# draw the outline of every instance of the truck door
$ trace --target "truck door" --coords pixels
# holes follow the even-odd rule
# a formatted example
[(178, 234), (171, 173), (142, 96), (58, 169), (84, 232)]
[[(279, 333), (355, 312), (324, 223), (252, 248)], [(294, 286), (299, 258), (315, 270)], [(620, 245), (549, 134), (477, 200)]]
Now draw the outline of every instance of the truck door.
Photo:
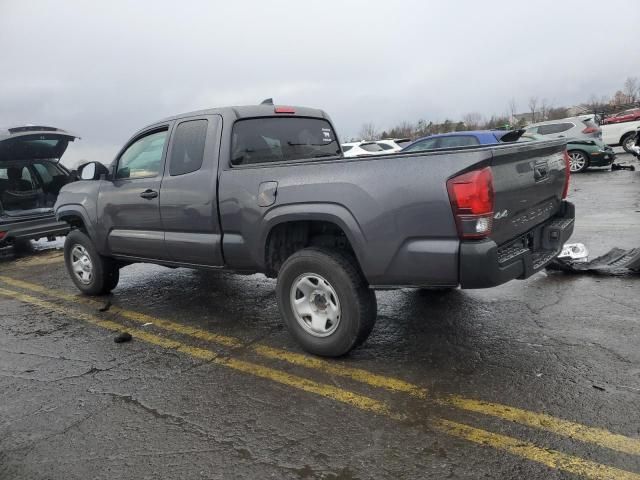
[(159, 195), (169, 129), (169, 125), (165, 125), (144, 132), (133, 139), (117, 158), (112, 181), (103, 181), (100, 189), (98, 211), (102, 213), (99, 222), (99, 228), (103, 228), (107, 237), (107, 246), (113, 254), (154, 259), (165, 259), (164, 234), (160, 218)]
[(165, 238), (165, 246), (169, 259), (185, 263), (213, 266), (222, 266), (221, 231), (218, 214), (217, 194), (219, 143), (222, 125), (222, 118), (216, 114), (178, 120), (173, 130), (161, 187), (160, 202), (160, 210)]

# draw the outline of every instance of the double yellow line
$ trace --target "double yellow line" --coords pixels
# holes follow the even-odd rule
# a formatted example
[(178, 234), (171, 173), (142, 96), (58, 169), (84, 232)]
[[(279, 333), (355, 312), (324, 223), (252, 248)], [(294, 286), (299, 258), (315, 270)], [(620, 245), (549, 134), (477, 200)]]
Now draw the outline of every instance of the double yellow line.
[[(593, 444), (627, 454), (640, 455), (640, 440), (561, 419), (545, 414), (528, 411), (505, 405), (480, 401), (459, 396), (452, 396), (442, 399), (429, 399), (426, 389), (402, 380), (343, 365), (337, 362), (307, 356), (261, 344), (246, 345), (238, 338), (218, 334), (136, 312), (112, 306), (109, 313), (139, 324), (152, 323), (154, 327), (219, 345), (234, 351), (248, 349), (260, 357), (288, 363), (327, 374), (346, 378), (389, 391), (406, 394), (443, 405), (494, 417), (547, 431), (554, 434)], [(196, 347), (135, 328), (135, 337), (148, 343), (176, 351), (248, 374), (321, 396), (397, 420), (407, 418), (404, 413), (394, 411), (384, 402), (347, 390), (315, 381), (256, 363), (220, 355), (215, 351)], [(445, 419), (432, 421), (432, 427), (447, 434), (479, 444), (486, 445), (553, 468), (595, 479), (640, 480), (640, 475), (548, 449), (510, 437), (497, 434)], [(122, 324), (13, 290), (0, 287), (0, 295), (13, 298), (49, 311), (54, 311), (111, 330), (123, 330)], [(80, 303), (93, 307), (102, 307), (102, 302), (78, 295), (73, 295), (9, 277), (0, 275), (0, 281), (13, 287), (76, 304)]]

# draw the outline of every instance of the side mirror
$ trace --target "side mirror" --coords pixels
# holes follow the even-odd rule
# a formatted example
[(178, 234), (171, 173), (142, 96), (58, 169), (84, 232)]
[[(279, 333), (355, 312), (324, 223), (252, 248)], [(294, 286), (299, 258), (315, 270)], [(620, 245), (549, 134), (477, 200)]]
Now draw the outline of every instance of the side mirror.
[(103, 175), (108, 174), (108, 170), (105, 166), (98, 162), (91, 162), (84, 165), (79, 168), (79, 176), (81, 180), (98, 180)]

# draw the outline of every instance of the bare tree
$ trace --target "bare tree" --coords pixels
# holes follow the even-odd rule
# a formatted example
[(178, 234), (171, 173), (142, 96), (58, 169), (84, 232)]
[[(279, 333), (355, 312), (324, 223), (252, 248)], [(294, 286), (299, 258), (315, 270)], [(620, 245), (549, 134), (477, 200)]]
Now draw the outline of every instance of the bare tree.
[(546, 121), (548, 118), (548, 114), (551, 107), (547, 99), (542, 99), (540, 107), (540, 121)]
[(469, 130), (474, 130), (478, 129), (483, 120), (483, 118), (481, 114), (477, 112), (472, 112), (464, 115), (463, 120), (465, 127)]
[(363, 124), (360, 130), (360, 136), (362, 140), (374, 140), (378, 139), (379, 134), (378, 133), (375, 126), (372, 122), (368, 122)]
[(563, 107), (559, 107), (555, 108), (554, 107), (550, 107), (548, 111), (547, 118), (549, 120), (555, 120), (562, 119), (568, 117), (568, 112), (567, 108)]
[(625, 82), (623, 92), (626, 97), (628, 103), (632, 103), (637, 100), (640, 93), (640, 87), (639, 82), (637, 77), (628, 77)]
[(529, 98), (528, 104), (531, 114), (531, 122), (534, 123), (536, 122), (536, 115), (537, 111), (538, 99), (536, 96), (533, 96)]
[(509, 101), (508, 106), (508, 110), (510, 115), (510, 119), (511, 123), (515, 123), (515, 116), (517, 113), (517, 105), (515, 99), (515, 98), (512, 97)]

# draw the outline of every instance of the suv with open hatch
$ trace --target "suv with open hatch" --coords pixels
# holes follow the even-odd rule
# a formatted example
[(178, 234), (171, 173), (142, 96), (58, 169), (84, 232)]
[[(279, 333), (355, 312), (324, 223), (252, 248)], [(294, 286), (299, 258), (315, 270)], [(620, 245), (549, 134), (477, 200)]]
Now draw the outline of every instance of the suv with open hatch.
[(59, 163), (69, 143), (75, 140), (78, 136), (54, 127), (27, 125), (0, 131), (0, 251), (9, 249), (16, 241), (44, 238), (52, 239), (56, 236), (66, 234), (70, 228), (67, 223), (56, 219), (53, 208), (62, 187), (75, 180), (75, 176)]

